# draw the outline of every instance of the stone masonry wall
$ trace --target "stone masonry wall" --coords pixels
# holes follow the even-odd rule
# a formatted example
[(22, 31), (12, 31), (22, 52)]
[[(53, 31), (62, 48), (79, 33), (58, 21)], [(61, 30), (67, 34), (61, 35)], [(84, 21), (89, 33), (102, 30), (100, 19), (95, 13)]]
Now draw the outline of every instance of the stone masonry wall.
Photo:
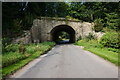
[(76, 41), (81, 35), (81, 37), (85, 37), (86, 36), (90, 34), (88, 33), (93, 33), (92, 28), (93, 27), (92, 23), (85, 22), (75, 21), (69, 21), (67, 22), (64, 20), (51, 19), (47, 18), (42, 18), (40, 19), (36, 19), (33, 21), (33, 25), (31, 29), (32, 37), (32, 41), (35, 42), (52, 41), (50, 40), (52, 40), (51, 37), (51, 33), (50, 35), (51, 30), (57, 26), (62, 25), (67, 25), (71, 27), (75, 30), (75, 37)]
[(22, 41), (24, 44), (28, 44), (33, 42), (36, 43), (42, 42), (45, 41), (52, 41), (52, 37), (51, 32), (57, 25), (57, 27), (61, 25), (66, 25), (71, 27), (75, 32), (75, 41), (77, 41), (77, 39), (81, 36), (83, 39), (84, 37), (89, 35), (89, 33), (91, 33), (97, 37), (99, 41), (100, 39), (105, 33), (99, 32), (97, 33), (94, 31), (92, 29), (94, 25), (93, 23), (86, 22), (74, 21), (76, 20), (72, 21), (72, 20), (67, 21), (63, 20), (65, 18), (62, 18), (62, 20), (59, 20), (55, 18), (54, 19), (52, 18), (48, 18), (44, 17), (40, 19), (35, 19), (33, 22), (33, 26), (32, 24), (31, 30), (27, 31), (25, 31), (24, 37), (19, 37), (15, 39), (13, 39), (13, 43), (18, 43)]

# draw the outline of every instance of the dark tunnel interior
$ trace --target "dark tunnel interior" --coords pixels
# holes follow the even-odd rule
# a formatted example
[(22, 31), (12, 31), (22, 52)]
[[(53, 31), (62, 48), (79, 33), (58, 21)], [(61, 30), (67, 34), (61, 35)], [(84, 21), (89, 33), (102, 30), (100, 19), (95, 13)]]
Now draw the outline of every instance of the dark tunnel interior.
[(67, 25), (58, 25), (60, 26), (56, 26), (56, 27), (52, 29), (51, 33), (52, 41), (56, 42), (57, 44), (57, 37), (58, 39), (57, 34), (63, 31), (67, 33), (68, 33), (70, 38), (69, 37), (69, 42), (67, 43), (74, 43), (75, 41), (75, 30), (71, 27)]

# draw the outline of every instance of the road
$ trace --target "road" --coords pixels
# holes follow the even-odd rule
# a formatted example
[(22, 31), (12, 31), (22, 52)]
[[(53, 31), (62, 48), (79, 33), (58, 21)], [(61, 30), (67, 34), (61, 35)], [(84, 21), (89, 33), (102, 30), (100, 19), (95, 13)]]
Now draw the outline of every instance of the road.
[(65, 44), (69, 43), (69, 40), (65, 40), (58, 42), (61, 44)]
[(82, 47), (73, 45), (74, 44), (60, 44), (62, 45), (57, 45), (50, 51), (46, 54), (38, 58), (31, 62), (26, 66), (22, 69), (18, 71), (13, 75), (10, 77), (15, 78), (118, 78), (118, 67), (108, 61), (104, 60), (105, 59), (98, 57), (100, 56), (95, 55), (92, 53), (88, 51), (82, 50)]

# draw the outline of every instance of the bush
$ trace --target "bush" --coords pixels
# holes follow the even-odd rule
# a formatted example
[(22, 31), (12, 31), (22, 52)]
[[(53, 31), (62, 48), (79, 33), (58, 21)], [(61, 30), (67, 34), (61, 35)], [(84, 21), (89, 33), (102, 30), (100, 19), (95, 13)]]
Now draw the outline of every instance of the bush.
[(1, 49), (3, 49), (3, 52), (16, 52), (18, 49), (19, 44), (8, 44), (10, 45), (7, 45)]
[(91, 33), (89, 33), (89, 35), (85, 37), (85, 40), (88, 41), (93, 40), (97, 40), (97, 38), (95, 37), (96, 36)]
[(106, 33), (106, 34), (101, 37), (103, 38), (101, 38), (99, 43), (106, 47), (117, 48), (117, 50), (120, 46), (118, 45), (120, 44), (118, 34), (117, 32), (110, 32)]
[(2, 55), (2, 67), (5, 67), (15, 63), (20, 60), (26, 58), (27, 56), (22, 54), (18, 54), (18, 52), (8, 52)]
[(104, 27), (101, 32), (105, 32), (106, 33), (112, 31), (113, 31), (113, 30), (107, 27)]
[(112, 48), (108, 48), (109, 51), (111, 51), (115, 52), (120, 53), (120, 50), (118, 49)]
[(93, 39), (91, 40), (89, 40), (88, 43), (93, 44), (97, 44), (97, 40)]
[(77, 40), (77, 41), (82, 40), (82, 39), (81, 35)]
[(102, 48), (105, 47), (101, 44), (96, 44), (92, 47), (98, 48)]
[(5, 47), (7, 45), (11, 44), (12, 39), (10, 38), (2, 38), (2, 46)]
[(103, 28), (103, 22), (102, 24), (103, 19), (99, 19), (101, 18), (97, 19), (93, 22), (95, 23), (94, 30), (97, 32), (101, 31)]
[[(25, 45), (21, 44), (11, 44), (6, 46), (5, 49), (3, 48), (5, 51), (3, 52), (4, 54), (2, 56), (2, 67), (6, 67), (10, 65), (18, 62), (19, 61), (29, 57), (30, 56), (36, 53), (37, 52), (38, 52), (40, 57), (40, 54), (44, 54), (45, 52), (46, 51), (52, 48), (55, 44), (54, 42), (41, 42), (43, 43), (35, 44), (29, 44)], [(43, 53), (40, 53), (41, 52)]]

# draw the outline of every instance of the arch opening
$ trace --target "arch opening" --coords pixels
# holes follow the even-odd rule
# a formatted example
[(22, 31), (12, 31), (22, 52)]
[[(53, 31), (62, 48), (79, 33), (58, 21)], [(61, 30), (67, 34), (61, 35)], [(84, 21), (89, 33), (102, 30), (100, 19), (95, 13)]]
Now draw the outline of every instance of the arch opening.
[(62, 43), (67, 43), (65, 42), (70, 43), (74, 43), (75, 41), (75, 30), (71, 27), (67, 25), (60, 25), (58, 26), (57, 26), (51, 30), (51, 40), (57, 43), (61, 43), (57, 40), (59, 40), (59, 36), (62, 36), (60, 34), (64, 32), (67, 36), (66, 40), (67, 39), (68, 40)]
[(56, 34), (56, 43), (69, 43), (70, 39), (70, 35), (66, 32), (62, 31)]

